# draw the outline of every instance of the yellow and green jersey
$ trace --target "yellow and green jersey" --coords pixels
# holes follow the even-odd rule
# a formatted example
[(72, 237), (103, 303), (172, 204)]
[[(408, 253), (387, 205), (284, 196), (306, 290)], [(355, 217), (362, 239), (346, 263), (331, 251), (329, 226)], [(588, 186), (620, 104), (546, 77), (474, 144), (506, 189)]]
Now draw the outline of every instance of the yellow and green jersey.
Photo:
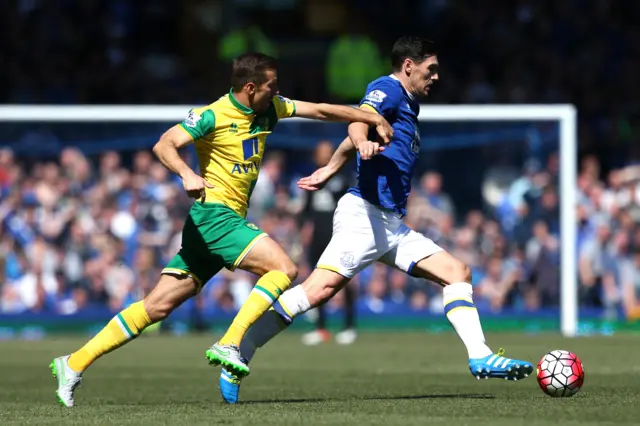
[(257, 114), (251, 109), (238, 102), (231, 92), (208, 106), (192, 109), (187, 117), (179, 126), (191, 136), (194, 141), (202, 176), (215, 187), (206, 189), (204, 201), (224, 204), (242, 216), (246, 216), (250, 196), (257, 180), (266, 144), (267, 137), (272, 131), (279, 119), (293, 116), (295, 112), (295, 104), (290, 100), (281, 96), (275, 96), (267, 112)]

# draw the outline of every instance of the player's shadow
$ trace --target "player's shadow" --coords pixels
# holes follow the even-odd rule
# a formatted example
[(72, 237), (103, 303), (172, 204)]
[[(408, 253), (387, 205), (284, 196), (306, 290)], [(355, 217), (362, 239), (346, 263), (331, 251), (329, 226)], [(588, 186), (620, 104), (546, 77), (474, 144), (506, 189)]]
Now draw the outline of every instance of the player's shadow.
[(254, 404), (293, 403), (304, 403), (323, 402), (353, 400), (367, 401), (386, 400), (410, 400), (433, 399), (495, 399), (495, 396), (490, 394), (428, 394), (424, 395), (411, 395), (389, 396), (376, 396), (345, 398), (304, 398), (284, 399), (250, 400), (240, 402), (240, 404)]

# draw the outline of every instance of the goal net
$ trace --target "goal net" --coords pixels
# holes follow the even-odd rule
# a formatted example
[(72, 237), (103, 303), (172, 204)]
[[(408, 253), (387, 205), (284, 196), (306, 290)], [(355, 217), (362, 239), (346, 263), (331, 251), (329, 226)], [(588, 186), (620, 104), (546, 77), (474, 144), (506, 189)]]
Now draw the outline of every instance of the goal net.
[[(164, 130), (184, 118), (190, 106), (0, 106), (0, 126), (4, 148), (0, 157), (0, 215), (5, 273), (0, 312), (0, 326), (7, 333), (26, 332), (15, 324), (28, 324), (31, 331), (94, 327), (120, 307), (143, 296), (155, 282), (159, 268), (179, 247), (179, 229), (188, 201), (180, 192), (179, 182), (159, 167), (148, 153)], [(576, 200), (577, 166), (576, 111), (572, 105), (441, 106), (423, 105), (420, 114), (421, 156), (407, 221), (469, 264), (473, 271), (476, 300), (484, 322), (496, 330), (513, 324), (530, 330), (556, 328), (566, 336), (578, 335), (582, 320), (602, 318), (606, 311), (581, 309), (578, 298)], [(338, 144), (346, 135), (346, 126), (295, 119), (283, 120), (270, 138), (251, 214), (261, 227), (282, 243), (296, 261), (303, 264), (308, 237), (300, 217), (300, 194), (295, 188), (295, 178), (313, 170), (311, 150), (322, 139)], [(423, 328), (430, 323), (443, 325), (438, 290), (385, 269), (373, 267), (358, 276), (358, 315), (378, 327), (414, 323)], [(253, 283), (253, 276), (224, 273), (215, 278), (195, 302), (188, 303), (175, 317), (192, 326), (205, 326), (233, 314)], [(337, 314), (342, 303), (339, 296), (328, 307)], [(195, 166), (192, 150), (185, 157)]]

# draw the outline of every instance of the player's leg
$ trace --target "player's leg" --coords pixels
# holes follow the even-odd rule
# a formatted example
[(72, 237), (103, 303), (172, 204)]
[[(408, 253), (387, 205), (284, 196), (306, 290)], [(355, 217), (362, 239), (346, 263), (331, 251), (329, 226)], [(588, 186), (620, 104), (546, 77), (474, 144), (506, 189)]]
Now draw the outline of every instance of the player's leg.
[(153, 290), (143, 300), (133, 304), (115, 316), (100, 332), (81, 348), (69, 356), (60, 357), (52, 362), (51, 367), (58, 380), (58, 397), (65, 406), (72, 406), (74, 402), (74, 391), (80, 382), (83, 372), (99, 357), (122, 346), (138, 336), (148, 326), (164, 319), (186, 300), (196, 294), (201, 287), (205, 283), (223, 267), (221, 259), (209, 250), (194, 218), (194, 206), (185, 222), (182, 235), (182, 247), (179, 253), (170, 260)]
[(188, 276), (177, 276), (163, 275), (155, 287), (145, 299), (134, 303), (120, 312), (99, 332), (82, 347), (70, 355), (57, 358), (49, 365), (58, 381), (57, 395), (59, 402), (65, 406), (70, 407), (74, 405), (74, 391), (80, 383), (85, 370), (100, 357), (124, 345), (139, 336), (145, 328), (164, 319), (177, 307), (196, 293), (198, 287), (195, 279)]
[[(307, 345), (316, 345), (328, 341), (331, 337), (330, 333), (326, 330), (326, 310), (324, 305), (321, 305), (315, 308), (317, 315), (315, 322), (316, 329), (302, 336), (302, 342)], [(321, 236), (315, 235), (309, 247), (309, 252), (308, 261), (311, 268), (315, 268), (323, 252), (330, 242), (331, 235)]]
[[(289, 257), (277, 243), (256, 228), (253, 232), (259, 234), (252, 239), (239, 254), (231, 267), (237, 267), (261, 276), (258, 281), (222, 338), (206, 351), (206, 357), (212, 365), (222, 365), (233, 374), (241, 377), (249, 374), (249, 368), (240, 355), (239, 346), (247, 331), (271, 306), (290, 285), (297, 275), (297, 268)], [(250, 232), (242, 229), (242, 233), (236, 232), (237, 241), (249, 240), (245, 235)]]
[(350, 278), (332, 270), (324, 269), (319, 267), (313, 271), (309, 277), (302, 283), (284, 292), (268, 311), (263, 315), (249, 331), (241, 346), (242, 355), (250, 361), (257, 348), (261, 347), (291, 324), (295, 318), (311, 309), (327, 302), (349, 282)]
[(383, 262), (398, 268), (413, 276), (430, 280), (443, 286), (443, 301), (445, 314), (467, 349), (469, 358), (469, 367), (474, 376), (487, 378), (492, 377), (516, 380), (527, 376), (534, 369), (530, 363), (502, 357), (502, 349), (497, 355), (487, 346), (477, 310), (473, 302), (473, 292), (471, 282), (471, 271), (465, 264), (440, 248), (434, 242), (420, 234), (407, 228), (398, 245), (381, 259)]
[[(384, 224), (377, 218), (370, 218), (365, 210), (361, 209), (362, 200), (349, 195), (341, 200), (334, 215), (334, 231), (330, 242), (318, 262), (318, 266), (303, 283), (285, 291), (273, 305), (248, 331), (240, 346), (241, 355), (249, 362), (257, 350), (290, 325), (295, 317), (325, 302), (343, 288), (356, 273), (373, 262), (383, 253), (389, 250), (389, 244), (384, 233)], [(220, 379), (220, 387), (224, 401), (234, 404), (238, 399), (240, 377), (223, 372)]]
[[(316, 268), (302, 284), (285, 291), (273, 305), (273, 310), (267, 312), (270, 324), (290, 324), (296, 316), (326, 302), (345, 286), (358, 272), (375, 261), (384, 253), (388, 252), (391, 246), (384, 219), (374, 212), (367, 210), (365, 201), (348, 193), (340, 201), (334, 215), (334, 226), (332, 238), (320, 258)], [(253, 333), (262, 334), (258, 329)], [(270, 326), (270, 330), (276, 329)]]
[[(326, 302), (348, 283), (349, 279), (335, 272), (323, 269), (315, 269), (305, 282), (287, 290), (273, 304), (249, 329), (242, 341), (239, 348), (241, 355), (240, 359), (247, 366), (255, 354), (257, 349), (263, 346), (288, 327), (296, 317)], [(241, 380), (245, 375), (240, 375), (230, 368), (223, 368), (219, 380), (219, 386), (223, 400), (230, 404), (238, 403)]]

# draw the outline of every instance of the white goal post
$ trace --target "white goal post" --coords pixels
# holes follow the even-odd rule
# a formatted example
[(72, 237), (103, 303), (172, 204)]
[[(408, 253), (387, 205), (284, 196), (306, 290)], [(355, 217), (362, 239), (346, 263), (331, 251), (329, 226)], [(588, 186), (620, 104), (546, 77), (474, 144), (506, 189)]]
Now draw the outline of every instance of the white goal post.
[[(422, 105), (419, 120), (426, 121), (559, 121), (560, 165), (560, 180), (561, 278), (561, 318), (560, 322), (562, 334), (567, 337), (575, 337), (578, 331), (578, 297), (576, 248), (577, 226), (575, 209), (576, 203), (577, 173), (577, 143), (576, 108), (572, 105)], [(186, 112), (193, 107), (186, 105), (156, 106), (136, 105), (104, 106), (98, 105), (61, 106), (55, 105), (2, 105), (0, 109), (0, 122), (178, 122), (184, 119)]]

